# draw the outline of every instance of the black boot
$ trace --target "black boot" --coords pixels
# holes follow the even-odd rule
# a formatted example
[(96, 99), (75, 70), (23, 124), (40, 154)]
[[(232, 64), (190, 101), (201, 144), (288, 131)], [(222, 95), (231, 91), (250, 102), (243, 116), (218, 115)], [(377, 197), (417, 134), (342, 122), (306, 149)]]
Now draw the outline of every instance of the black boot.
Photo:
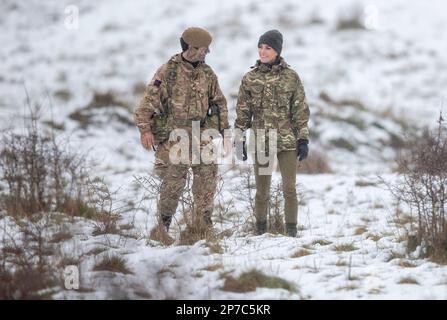
[(256, 233), (257, 235), (261, 235), (265, 233), (266, 233), (267, 229), (267, 221), (256, 221)]
[(161, 214), (161, 221), (166, 230), (167, 233), (169, 230), (170, 225), (172, 220), (172, 216), (170, 215), (165, 215)]
[(297, 233), (297, 228), (296, 224), (290, 223), (286, 223), (286, 235), (290, 237), (296, 237)]
[(207, 228), (208, 227), (212, 227), (213, 225), (211, 217), (211, 212), (207, 211), (204, 214), (204, 222)]

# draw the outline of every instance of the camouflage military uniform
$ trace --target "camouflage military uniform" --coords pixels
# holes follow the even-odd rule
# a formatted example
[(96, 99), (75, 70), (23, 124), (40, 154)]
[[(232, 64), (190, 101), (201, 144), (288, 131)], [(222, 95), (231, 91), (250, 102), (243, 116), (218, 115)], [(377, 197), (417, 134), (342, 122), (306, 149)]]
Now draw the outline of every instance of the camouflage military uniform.
[[(162, 109), (162, 105), (169, 105), (168, 125), (169, 130), (180, 128), (187, 130), (191, 139), (191, 129), (192, 121), (202, 121), (201, 131), (207, 128), (206, 117), (210, 98), (220, 107), (221, 130), (229, 128), (227, 107), (226, 100), (219, 86), (217, 77), (211, 68), (202, 61), (195, 67), (183, 59), (180, 53), (171, 58), (169, 62), (160, 67), (147, 87), (144, 97), (133, 115), (140, 132), (151, 131), (152, 117), (155, 112)], [(169, 160), (169, 151), (176, 142), (166, 141), (158, 146), (155, 165), (156, 172), (162, 177), (162, 184), (160, 194), (160, 205), (159, 210), (161, 214), (170, 216), (174, 215), (183, 189), (185, 185), (188, 170), (191, 166), (194, 175), (192, 190), (194, 198), (195, 207), (199, 215), (210, 216), (213, 208), (213, 199), (216, 187), (217, 164), (171, 164)], [(173, 83), (169, 83), (170, 77), (174, 79)], [(172, 86), (169, 91), (168, 85)], [(205, 145), (201, 143), (201, 148)]]
[[(277, 130), (277, 157), (283, 181), (283, 189), (285, 200), (285, 223), (296, 224), (298, 207), (295, 184), (296, 180), (296, 153), (297, 139), (309, 139), (308, 120), (310, 114), (303, 87), (298, 74), (287, 65), (283, 58), (279, 58), (278, 63), (271, 66), (257, 62), (253, 70), (244, 75), (239, 91), (237, 105), (237, 118), (235, 122), (235, 127), (244, 130), (252, 128), (257, 135), (256, 129), (273, 129)], [(257, 190), (255, 201), (256, 216), (258, 221), (266, 221), (270, 188), (271, 175), (259, 175), (259, 168), (263, 166), (255, 162), (255, 174)]]

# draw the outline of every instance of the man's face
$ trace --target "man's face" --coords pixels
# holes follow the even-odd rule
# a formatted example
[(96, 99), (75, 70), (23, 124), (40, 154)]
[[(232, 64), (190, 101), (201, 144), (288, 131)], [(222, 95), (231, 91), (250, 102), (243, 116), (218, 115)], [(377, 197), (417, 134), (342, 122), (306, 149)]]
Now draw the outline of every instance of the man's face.
[(192, 62), (203, 61), (205, 60), (206, 55), (210, 52), (208, 47), (203, 47), (197, 48), (190, 46), (186, 52), (185, 53), (186, 57), (185, 58)]

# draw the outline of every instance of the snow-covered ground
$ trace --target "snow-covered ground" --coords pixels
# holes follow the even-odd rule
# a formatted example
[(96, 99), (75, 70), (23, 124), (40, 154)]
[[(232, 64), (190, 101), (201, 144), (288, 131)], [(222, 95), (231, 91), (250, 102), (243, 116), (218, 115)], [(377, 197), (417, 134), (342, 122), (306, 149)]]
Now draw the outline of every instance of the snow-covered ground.
[[(255, 236), (247, 232), (241, 222), (247, 219), (247, 214), (230, 214), (240, 211), (232, 207), (224, 221), (215, 223), (217, 233), (226, 230), (228, 235), (215, 241), (202, 240), (190, 246), (180, 245), (178, 228), (175, 223), (170, 235), (177, 239), (174, 245), (166, 246), (154, 241), (148, 241), (147, 236), (155, 218), (142, 212), (131, 215), (136, 229), (132, 232), (133, 237), (113, 235), (89, 236), (93, 229), (91, 224), (84, 229), (86, 233), (75, 235), (66, 245), (68, 252), (73, 252), (73, 248), (77, 248), (76, 254), (84, 256), (79, 269), (84, 270), (81, 280), (83, 289), (95, 289), (91, 292), (62, 291), (56, 298), (130, 298), (177, 299), (410, 299), (447, 299), (447, 268), (418, 257), (418, 252), (406, 254), (405, 229), (395, 220), (396, 205), (374, 176), (330, 175), (298, 175), (298, 188), (305, 203), (300, 207), (299, 220), (300, 230), (297, 239), (268, 233), (261, 236)], [(279, 289), (258, 288), (255, 292), (237, 293), (223, 290), (225, 276), (236, 276), (253, 269), (285, 279), (296, 286), (296, 292)], [(112, 254), (123, 256), (132, 274), (113, 273), (105, 271), (91, 271), (93, 267), (103, 256)], [(245, 182), (235, 175), (224, 184), (223, 198), (229, 200), (227, 194)], [(87, 253), (98, 247), (107, 249), (97, 255)], [(277, 184), (279, 176), (275, 176), (273, 185)], [(393, 176), (384, 177), (392, 180)], [(180, 220), (181, 214), (175, 217)]]
[[(120, 188), (119, 197), (137, 202), (143, 191), (133, 188), (133, 175), (145, 175), (152, 170), (153, 154), (140, 148), (138, 130), (132, 124), (132, 111), (142, 97), (142, 89), (159, 66), (180, 50), (179, 36), (187, 26), (199, 26), (209, 29), (214, 38), (207, 61), (217, 73), (223, 92), (227, 96), (231, 123), (235, 116), (234, 106), (240, 80), (257, 58), (257, 40), (264, 31), (275, 28), (284, 34), (283, 57), (301, 76), (311, 108), (311, 150), (324, 150), (334, 174), (297, 175), (298, 187), (305, 200), (300, 206), (299, 223), (304, 227), (297, 239), (276, 235), (252, 236), (241, 223), (250, 215), (238, 202), (234, 190), (242, 182), (236, 171), (225, 172), (222, 201), (228, 205), (235, 199), (234, 213), (222, 224), (216, 223), (217, 231), (232, 230), (232, 235), (220, 238), (221, 253), (212, 253), (205, 240), (189, 246), (175, 244), (168, 247), (147, 240), (148, 233), (155, 222), (154, 207), (123, 214), (120, 224), (132, 224), (131, 237), (115, 235), (93, 235), (92, 222), (81, 220), (69, 227), (74, 236), (62, 246), (81, 259), (82, 286), (93, 291), (60, 291), (54, 298), (163, 298), (234, 299), (364, 298), (447, 299), (447, 268), (405, 253), (404, 229), (394, 223), (396, 207), (389, 193), (379, 184), (363, 186), (362, 181), (372, 181), (382, 172), (390, 182), (397, 178), (391, 173), (395, 139), (409, 126), (433, 125), (445, 99), (447, 83), (447, 31), (444, 13), (447, 7), (445, 1), (348, 1), (212, 1), (208, 0), (170, 1), (36, 1), (19, 2), (7, 0), (0, 3), (0, 129), (19, 129), (22, 124), (21, 116), (27, 112), (25, 87), (33, 103), (42, 104), (45, 119), (63, 127), (59, 135), (69, 137), (74, 148), (89, 150), (98, 164), (97, 175), (104, 177), (113, 190)], [(236, 276), (253, 268), (280, 277), (297, 285), (296, 293), (278, 289), (258, 288), (255, 292), (235, 293), (222, 290), (225, 275)], [(92, 270), (94, 265), (102, 256), (113, 252), (122, 255), (133, 273), (129, 275)], [(338, 30), (337, 23), (357, 10), (364, 29)], [(73, 8), (79, 11), (79, 28), (72, 28)], [(99, 246), (108, 249), (96, 255), (87, 253)], [(302, 248), (308, 254), (301, 257), (291, 257)], [(179, 229), (173, 228), (171, 236), (178, 238)], [(352, 251), (339, 251), (345, 243)], [(214, 272), (203, 269), (216, 264)], [(106, 103), (100, 97), (110, 92)]]

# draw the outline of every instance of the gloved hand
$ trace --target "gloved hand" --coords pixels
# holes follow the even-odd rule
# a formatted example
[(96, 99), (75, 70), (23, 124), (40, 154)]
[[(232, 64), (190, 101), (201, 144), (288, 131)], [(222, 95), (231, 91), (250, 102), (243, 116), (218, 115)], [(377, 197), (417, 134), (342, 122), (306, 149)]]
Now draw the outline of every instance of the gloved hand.
[[(246, 161), (248, 157), (247, 156), (246, 139), (245, 135), (244, 137), (243, 135), (242, 141), (243, 142), (236, 145), (236, 141), (235, 143), (236, 151), (236, 156), (239, 160)], [(239, 149), (242, 147), (242, 150)]]
[(309, 149), (308, 146), (309, 141), (306, 139), (299, 139), (297, 142), (297, 156), (299, 160), (300, 161), (301, 161), (307, 158)]

